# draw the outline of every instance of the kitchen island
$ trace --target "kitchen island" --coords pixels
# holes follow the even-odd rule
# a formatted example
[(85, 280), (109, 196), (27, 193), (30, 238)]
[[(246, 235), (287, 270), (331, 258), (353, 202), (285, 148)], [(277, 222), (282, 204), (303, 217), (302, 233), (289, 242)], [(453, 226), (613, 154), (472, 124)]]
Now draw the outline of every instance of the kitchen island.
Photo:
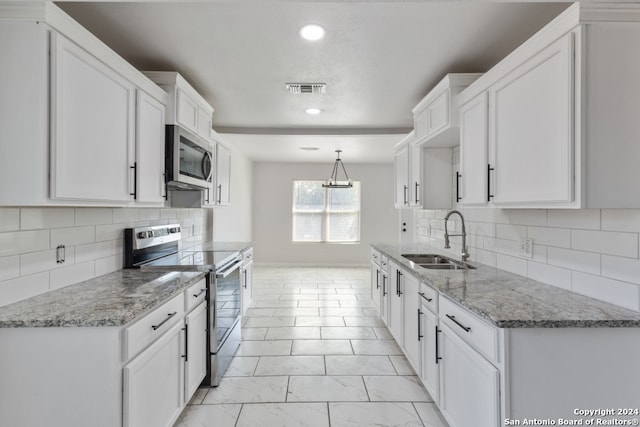
[(487, 266), (471, 263), (476, 268), (452, 270), (423, 268), (406, 258), (402, 254), (430, 254), (448, 256), (442, 249), (421, 244), (405, 245), (374, 243), (372, 247), (372, 297), (380, 308), (381, 316), (452, 427), (517, 425), (511, 423), (543, 419), (551, 425), (561, 425), (562, 420), (580, 419), (585, 424), (589, 418), (575, 413), (578, 409), (627, 408), (633, 411), (600, 418), (604, 421), (619, 420), (630, 423), (639, 418), (640, 395), (637, 386), (640, 382), (640, 313), (629, 310)]

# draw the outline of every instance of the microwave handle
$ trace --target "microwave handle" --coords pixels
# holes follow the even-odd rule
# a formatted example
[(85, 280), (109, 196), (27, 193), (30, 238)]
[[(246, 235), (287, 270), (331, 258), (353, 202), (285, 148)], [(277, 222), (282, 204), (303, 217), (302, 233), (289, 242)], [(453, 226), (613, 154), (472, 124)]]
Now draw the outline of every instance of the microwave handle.
[[(202, 169), (203, 175), (207, 176), (206, 177), (206, 181), (210, 182), (212, 177), (213, 169), (213, 161), (211, 153), (207, 151), (204, 156), (202, 162)], [(209, 167), (207, 168), (206, 164), (207, 165), (208, 163)]]

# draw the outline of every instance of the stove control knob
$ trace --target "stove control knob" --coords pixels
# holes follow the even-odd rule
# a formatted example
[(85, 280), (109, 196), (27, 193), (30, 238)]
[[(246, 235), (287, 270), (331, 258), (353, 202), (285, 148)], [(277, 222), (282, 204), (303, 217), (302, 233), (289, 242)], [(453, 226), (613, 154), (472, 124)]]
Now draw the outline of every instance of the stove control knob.
[(148, 232), (144, 231), (143, 232), (139, 232), (137, 236), (140, 239), (144, 239), (148, 237)]
[(180, 232), (180, 227), (173, 227), (169, 229), (169, 233), (176, 233)]

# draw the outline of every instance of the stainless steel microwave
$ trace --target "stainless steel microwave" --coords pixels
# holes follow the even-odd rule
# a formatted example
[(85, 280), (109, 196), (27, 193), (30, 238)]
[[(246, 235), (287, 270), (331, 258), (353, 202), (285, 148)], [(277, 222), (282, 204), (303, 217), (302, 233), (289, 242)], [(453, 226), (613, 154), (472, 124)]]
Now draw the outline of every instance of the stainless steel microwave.
[(166, 129), (165, 133), (166, 139), (166, 160), (165, 164), (166, 172), (166, 178), (168, 186), (186, 189), (205, 189), (210, 187), (213, 173), (213, 156), (210, 144), (200, 136), (196, 135), (177, 125), (166, 125)]

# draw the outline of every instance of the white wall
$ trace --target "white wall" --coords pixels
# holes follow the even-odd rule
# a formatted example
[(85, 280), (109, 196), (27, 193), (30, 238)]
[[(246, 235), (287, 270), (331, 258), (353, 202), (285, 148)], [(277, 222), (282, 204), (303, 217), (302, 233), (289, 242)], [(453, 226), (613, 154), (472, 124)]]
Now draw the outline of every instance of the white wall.
[(249, 159), (241, 151), (231, 146), (231, 180), (230, 182), (231, 206), (223, 207), (218, 207), (213, 209), (213, 240), (216, 242), (248, 242), (253, 240), (252, 233), (252, 195), (253, 193), (252, 188), (253, 162)]
[[(101, 208), (0, 208), (0, 306), (14, 302), (118, 270), (123, 268), (124, 229), (130, 227), (176, 223), (182, 226), (183, 240), (198, 242), (211, 240), (211, 209)], [(66, 246), (66, 261), (62, 264), (56, 264), (56, 247), (62, 244)]]
[[(530, 210), (463, 209), (468, 237), (470, 260), (485, 264), (634, 310), (640, 311), (640, 255), (639, 251), (640, 209)], [(444, 217), (447, 211), (421, 210), (415, 212), (417, 242), (428, 242), (440, 247), (444, 247)], [(519, 240), (526, 237), (534, 240), (533, 258), (519, 257)], [(451, 240), (454, 256), (460, 256), (460, 238), (454, 236)], [(453, 216), (456, 229), (460, 230), (457, 216)]]
[(254, 163), (253, 176), (253, 232), (256, 263), (265, 264), (300, 265), (369, 265), (369, 243), (376, 241), (398, 241), (398, 216), (393, 205), (393, 164), (350, 164), (347, 159), (345, 166), (351, 179), (361, 181), (361, 242), (356, 244), (292, 243), (292, 201), (293, 181), (297, 179), (306, 180), (327, 179), (331, 172), (332, 164), (318, 163), (280, 163), (258, 162)]

